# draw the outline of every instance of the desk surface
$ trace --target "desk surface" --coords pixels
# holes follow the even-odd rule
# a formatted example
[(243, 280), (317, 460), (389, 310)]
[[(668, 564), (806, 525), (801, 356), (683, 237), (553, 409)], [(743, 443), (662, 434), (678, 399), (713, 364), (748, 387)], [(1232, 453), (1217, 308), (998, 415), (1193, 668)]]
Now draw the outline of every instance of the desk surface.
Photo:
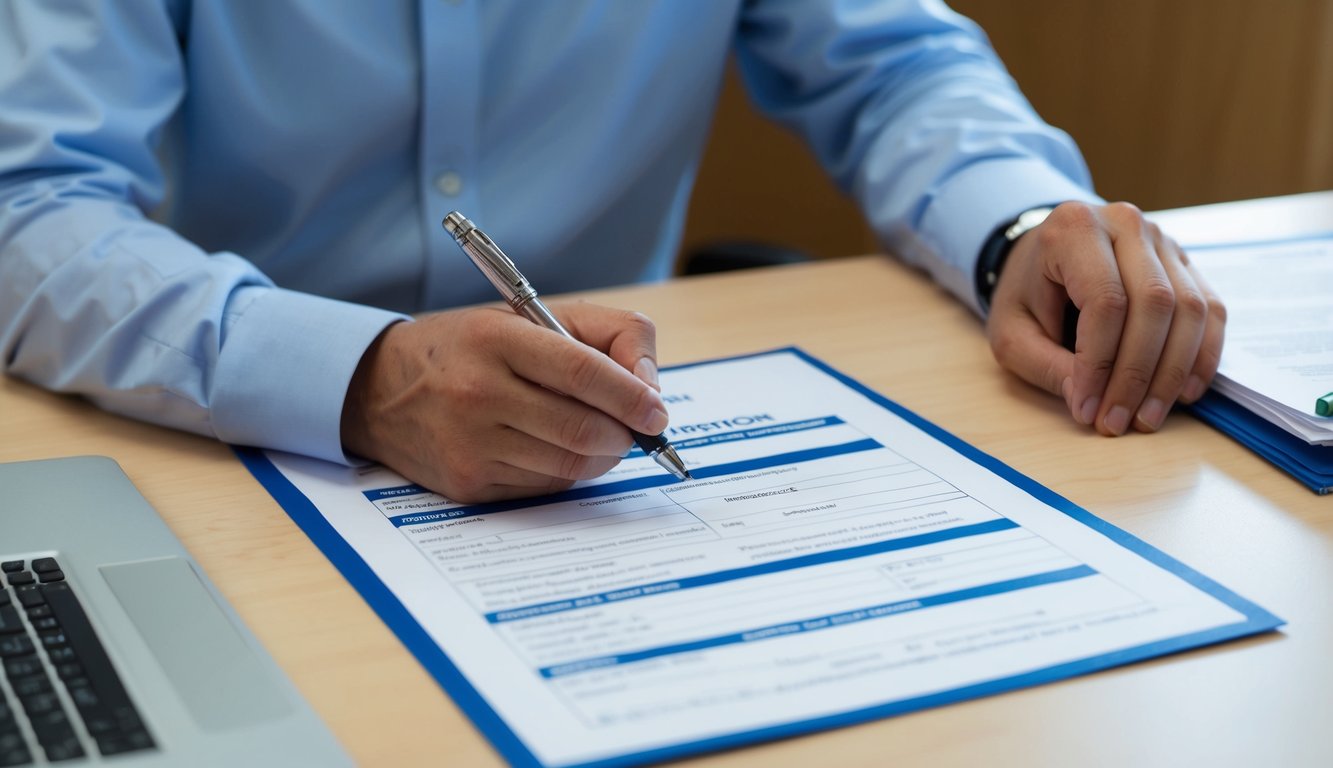
[[(1059, 402), (1003, 373), (991, 359), (979, 322), (921, 276), (886, 258), (866, 257), (584, 294), (595, 301), (642, 310), (657, 320), (664, 365), (795, 344), (1047, 486), (1288, 620), (1288, 626), (1276, 633), (1044, 686), (839, 730), (700, 758), (693, 765), (751, 766), (840, 764), (1017, 765), (1234, 764), (1333, 765), (1333, 724), (1327, 719), (1333, 680), (1333, 499), (1317, 496), (1235, 443), (1185, 415), (1173, 414), (1159, 434), (1106, 439), (1072, 423)], [(501, 761), (437, 685), (222, 444), (104, 414), (86, 403), (0, 376), (0, 462), (80, 454), (104, 454), (119, 462), (358, 761), (367, 765), (498, 765)], [(1236, 230), (1238, 220), (1272, 228), (1276, 217), (1333, 230), (1333, 193), (1213, 207), (1162, 215), (1169, 228), (1191, 243)]]

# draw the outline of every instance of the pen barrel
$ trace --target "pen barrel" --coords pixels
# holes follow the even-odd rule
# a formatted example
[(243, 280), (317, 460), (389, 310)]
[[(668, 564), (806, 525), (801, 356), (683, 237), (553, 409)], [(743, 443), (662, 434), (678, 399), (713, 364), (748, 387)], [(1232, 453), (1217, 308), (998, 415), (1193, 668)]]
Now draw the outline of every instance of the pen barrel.
[(515, 311), (536, 324), (556, 332), (569, 339), (575, 339), (539, 299), (534, 291), (530, 296), (523, 297), (516, 303), (511, 302), (511, 306)]

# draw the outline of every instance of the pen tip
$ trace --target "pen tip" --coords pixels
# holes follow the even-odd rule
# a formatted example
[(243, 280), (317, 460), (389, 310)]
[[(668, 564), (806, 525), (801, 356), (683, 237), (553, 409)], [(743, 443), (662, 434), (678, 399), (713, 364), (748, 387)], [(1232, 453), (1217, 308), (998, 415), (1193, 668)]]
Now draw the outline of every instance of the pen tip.
[(693, 478), (691, 473), (687, 470), (685, 470), (683, 474), (684, 474), (683, 480), (692, 480)]

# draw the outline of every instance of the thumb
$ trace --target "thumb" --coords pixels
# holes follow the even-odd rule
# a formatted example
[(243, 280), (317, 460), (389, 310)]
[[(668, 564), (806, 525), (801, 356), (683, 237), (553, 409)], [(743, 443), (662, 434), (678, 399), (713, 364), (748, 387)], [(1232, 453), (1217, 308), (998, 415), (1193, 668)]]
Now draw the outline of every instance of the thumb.
[(660, 391), (656, 358), (656, 331), (654, 322), (642, 313), (582, 302), (553, 305), (552, 310), (566, 327), (576, 338), (606, 354), (614, 361), (653, 388)]
[(1074, 371), (1074, 355), (1049, 335), (1043, 325), (1031, 314), (1025, 311), (993, 313), (988, 323), (988, 334), (993, 353), (1000, 364), (1029, 383), (1064, 399), (1072, 412), (1072, 379)]

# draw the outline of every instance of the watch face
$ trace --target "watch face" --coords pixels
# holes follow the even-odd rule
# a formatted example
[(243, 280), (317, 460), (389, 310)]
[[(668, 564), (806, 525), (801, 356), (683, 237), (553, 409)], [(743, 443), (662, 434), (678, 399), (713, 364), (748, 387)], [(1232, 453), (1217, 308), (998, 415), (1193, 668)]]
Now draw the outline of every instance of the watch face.
[(1018, 216), (1014, 223), (1005, 233), (1007, 239), (1013, 241), (1023, 234), (1041, 224), (1049, 216), (1053, 209), (1049, 207), (1043, 207), (1026, 210)]

